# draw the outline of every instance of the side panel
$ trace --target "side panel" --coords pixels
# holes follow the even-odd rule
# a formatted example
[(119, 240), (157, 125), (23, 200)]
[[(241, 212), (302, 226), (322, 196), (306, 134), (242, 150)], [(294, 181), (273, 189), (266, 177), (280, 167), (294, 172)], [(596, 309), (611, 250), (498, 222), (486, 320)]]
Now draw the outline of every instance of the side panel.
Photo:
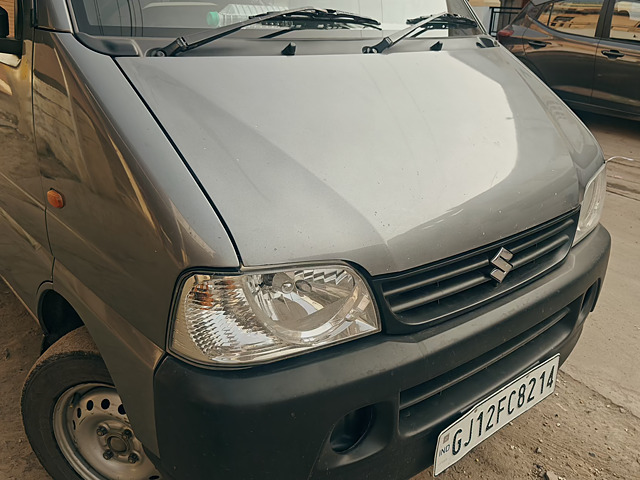
[(528, 62), (535, 66), (536, 72), (564, 101), (589, 102), (593, 86), (595, 56), (602, 25), (601, 12), (605, 9), (603, 0), (586, 0), (578, 5), (569, 0), (555, 0), (557, 1), (543, 3), (536, 12), (535, 19), (532, 19), (523, 39), (523, 46)]
[(98, 346), (121, 397), (129, 418), (135, 430), (136, 435), (151, 452), (158, 455), (153, 387), (153, 377), (156, 368), (165, 351), (154, 344), (89, 290), (60, 263), (56, 263), (54, 273), (56, 280), (54, 289), (64, 297), (71, 300), (73, 307), (85, 323), (90, 334)]
[(48, 230), (55, 261), (53, 289), (65, 297), (79, 314), (99, 348), (137, 433), (147, 448), (157, 455), (152, 380), (156, 363), (163, 354), (173, 292), (177, 278), (185, 269), (205, 266), (223, 268), (238, 268), (237, 254), (214, 210), (195, 180), (150, 113), (112, 59), (83, 47), (71, 34), (36, 30), (34, 58), (34, 114), (38, 155), (45, 190), (52, 188), (64, 194), (65, 208), (47, 210)]
[(598, 46), (595, 67), (595, 75), (593, 95), (593, 105), (615, 110), (618, 115), (640, 116), (640, 0), (610, 0), (603, 27), (602, 39)]
[(66, 204), (63, 209), (51, 209), (46, 213), (51, 246), (55, 259), (119, 314), (159, 346), (164, 347), (169, 308), (176, 280), (183, 270), (197, 266), (232, 268), (239, 266), (235, 251), (212, 207), (160, 128), (111, 58), (88, 50), (71, 35), (37, 30), (34, 58), (34, 112), (38, 153), (45, 190), (52, 188), (63, 194)]
[[(52, 259), (49, 248), (46, 230), (44, 197), (34, 144), (31, 85), (32, 49), (33, 44), (27, 20), (22, 20), (22, 29), (18, 23), (11, 30), (14, 35), (20, 36), (20, 31), (24, 32), (21, 53), (17, 55), (5, 52), (11, 49), (7, 41), (0, 43), (0, 274), (33, 313), (37, 311), (37, 290), (40, 283), (51, 279)], [(24, 8), (27, 2), (5, 2), (2, 6), (15, 5)], [(16, 15), (15, 8), (10, 14), (10, 18), (24, 19), (25, 15)]]
[(589, 99), (591, 95), (596, 48), (598, 40), (594, 38), (582, 37), (559, 32), (547, 28), (538, 22), (532, 22), (523, 39), (523, 48), (528, 62), (535, 66), (536, 71), (547, 84), (564, 100), (584, 101)]
[(610, 108), (629, 114), (640, 116), (640, 32), (637, 44), (618, 42), (608, 39), (603, 39), (598, 46), (597, 57), (595, 67), (595, 77), (593, 93), (593, 101), (594, 105)]

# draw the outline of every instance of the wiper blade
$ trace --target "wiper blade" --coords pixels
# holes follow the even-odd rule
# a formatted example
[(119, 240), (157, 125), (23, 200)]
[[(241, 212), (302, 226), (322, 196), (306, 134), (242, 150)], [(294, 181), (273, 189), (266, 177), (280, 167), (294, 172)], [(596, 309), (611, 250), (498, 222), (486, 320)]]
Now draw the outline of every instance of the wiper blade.
[[(362, 16), (347, 12), (331, 9), (320, 9), (307, 7), (305, 9), (283, 15), (283, 18), (295, 22), (308, 20), (321, 22), (346, 23), (379, 26), (380, 22), (370, 17)], [(262, 13), (250, 18), (258, 18), (265, 17), (269, 13)]]
[[(458, 26), (463, 27), (474, 28), (478, 26), (476, 21), (466, 17), (455, 14), (449, 13), (439, 18), (428, 23), (440, 23), (452, 26)], [(414, 25), (428, 18), (428, 16), (421, 16), (411, 19), (407, 19), (406, 22), (409, 25)]]
[(357, 23), (369, 25), (381, 25), (377, 20), (370, 18), (330, 9), (319, 9), (312, 7), (302, 7), (294, 9), (280, 11), (268, 12), (254, 16), (245, 21), (240, 22), (217, 29), (213, 33), (209, 30), (205, 30), (183, 37), (179, 37), (165, 47), (154, 49), (149, 52), (149, 56), (174, 56), (180, 53), (194, 49), (234, 33), (248, 26), (265, 23), (271, 20), (310, 19), (324, 21)]
[[(260, 37), (262, 39), (270, 39), (293, 32), (305, 30), (322, 29), (346, 29), (351, 28), (350, 25), (354, 25), (381, 30), (380, 22), (372, 18), (355, 15), (347, 12), (343, 12), (335, 10), (324, 10), (326, 11), (304, 12), (290, 15), (286, 17), (284, 28)], [(272, 23), (277, 26), (282, 22), (278, 19)], [(270, 25), (272, 22), (266, 21), (262, 24)]]
[(438, 25), (459, 27), (466, 28), (474, 28), (478, 26), (477, 22), (471, 19), (459, 15), (446, 12), (442, 12), (437, 14), (408, 19), (407, 24), (412, 25), (407, 28), (385, 38), (379, 43), (373, 46), (367, 46), (363, 47), (363, 53), (380, 53), (408, 37), (417, 33), (418, 35), (427, 30), (434, 24)]

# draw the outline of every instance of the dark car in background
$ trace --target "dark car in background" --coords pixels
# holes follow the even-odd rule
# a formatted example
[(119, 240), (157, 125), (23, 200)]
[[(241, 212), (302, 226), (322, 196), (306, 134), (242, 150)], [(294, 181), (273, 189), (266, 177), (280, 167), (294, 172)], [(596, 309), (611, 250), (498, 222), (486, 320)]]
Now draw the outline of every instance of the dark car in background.
[(640, 120), (640, 0), (562, 0), (548, 1), (532, 0), (521, 12), (512, 23), (498, 33), (498, 39), (505, 46), (552, 88), (559, 96), (573, 108)]

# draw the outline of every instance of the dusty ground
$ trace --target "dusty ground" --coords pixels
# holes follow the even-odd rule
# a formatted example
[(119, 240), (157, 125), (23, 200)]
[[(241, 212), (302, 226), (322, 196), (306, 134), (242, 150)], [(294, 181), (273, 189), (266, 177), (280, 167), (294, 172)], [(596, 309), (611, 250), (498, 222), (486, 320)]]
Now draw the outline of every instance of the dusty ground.
[(0, 280), (0, 475), (0, 479), (31, 480), (42, 480), (50, 478), (43, 470), (27, 442), (22, 425), (19, 406), (22, 383), (32, 365), (39, 356), (41, 340), (39, 328), (33, 318), (29, 315), (4, 283)]
[[(580, 343), (560, 374), (556, 394), (516, 420), (478, 447), (460, 462), (438, 477), (444, 480), (465, 479), (503, 479), (562, 478), (567, 480), (598, 479), (640, 479), (640, 319), (636, 318), (640, 307), (640, 280), (637, 274), (640, 258), (636, 236), (640, 231), (640, 131), (640, 124), (590, 115), (583, 117), (602, 145), (607, 157), (617, 155), (628, 158), (612, 160), (609, 170), (609, 193), (603, 222), (613, 235), (614, 248), (607, 280), (596, 312), (590, 317)], [(39, 354), (40, 338), (35, 321), (30, 317), (4, 284), (0, 282), (0, 480), (43, 480), (49, 478), (39, 465), (25, 438), (19, 415), (20, 390), (24, 377)], [(425, 480), (433, 475), (430, 469), (413, 479)]]
[[(622, 407), (616, 405), (561, 371), (555, 394), (514, 421), (467, 455), (464, 459), (436, 478), (444, 480), (475, 479), (481, 480), (506, 479), (533, 479), (544, 478), (548, 471), (568, 480), (597, 479), (640, 479), (640, 420)], [(424, 480), (433, 477), (430, 469), (413, 479)]]

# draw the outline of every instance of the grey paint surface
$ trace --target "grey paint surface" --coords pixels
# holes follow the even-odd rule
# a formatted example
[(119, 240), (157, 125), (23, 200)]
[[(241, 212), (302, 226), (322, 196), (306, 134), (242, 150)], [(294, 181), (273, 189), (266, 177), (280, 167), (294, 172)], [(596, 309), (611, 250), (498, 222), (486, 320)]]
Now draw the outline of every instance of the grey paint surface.
[(38, 151), (45, 189), (54, 188), (64, 194), (67, 204), (63, 210), (48, 210), (48, 229), (51, 247), (56, 259), (158, 346), (163, 346), (169, 307), (174, 286), (180, 272), (190, 267), (206, 265), (228, 268), (238, 266), (236, 254), (212, 208), (178, 155), (112, 60), (80, 45), (72, 35), (39, 31), (37, 35), (34, 71), (34, 104)]
[(68, 10), (63, 2), (55, 2), (44, 0), (35, 0), (34, 4), (37, 14), (37, 21), (38, 27), (53, 30), (60, 32), (72, 32), (73, 30), (71, 18)]
[(357, 263), (373, 275), (404, 270), (480, 246), (543, 222), (574, 208), (579, 202), (578, 183), (583, 184), (602, 160), (596, 143), (568, 109), (502, 48), (478, 49), (474, 43), (460, 38), (450, 51), (371, 55), (162, 58), (121, 58), (117, 60), (189, 162), (229, 226), (245, 266), (339, 258)]
[(29, 32), (22, 48), (24, 53), (21, 57), (0, 52), (0, 275), (9, 283), (16, 294), (33, 313), (37, 310), (36, 292), (40, 283), (51, 279), (52, 257), (49, 248), (44, 215), (44, 196), (36, 154), (34, 146), (31, 83), (24, 80), (30, 78), (32, 65), (32, 40)]

